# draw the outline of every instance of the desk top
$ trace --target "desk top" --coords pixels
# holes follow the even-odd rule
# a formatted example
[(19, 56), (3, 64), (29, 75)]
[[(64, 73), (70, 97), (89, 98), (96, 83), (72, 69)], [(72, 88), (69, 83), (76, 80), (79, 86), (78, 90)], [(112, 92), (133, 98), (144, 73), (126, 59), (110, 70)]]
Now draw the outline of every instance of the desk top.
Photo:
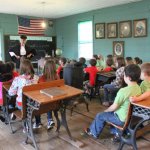
[(116, 75), (114, 71), (112, 72), (99, 72), (96, 74), (110, 78), (112, 78), (116, 77)]
[(65, 85), (61, 85), (63, 86), (57, 87), (59, 88), (63, 90), (65, 90), (63, 91), (67, 93), (67, 94), (60, 96), (59, 96), (52, 98), (40, 92), (40, 90), (36, 90), (24, 92), (22, 93), (29, 98), (30, 98), (35, 101), (39, 103), (40, 105), (42, 104), (46, 104), (46, 103), (59, 101), (65, 99), (71, 98), (71, 97), (79, 95), (83, 93), (83, 91), (79, 89), (69, 86)]
[(142, 101), (136, 102), (130, 102), (134, 105), (139, 106), (145, 108), (150, 109), (150, 97)]

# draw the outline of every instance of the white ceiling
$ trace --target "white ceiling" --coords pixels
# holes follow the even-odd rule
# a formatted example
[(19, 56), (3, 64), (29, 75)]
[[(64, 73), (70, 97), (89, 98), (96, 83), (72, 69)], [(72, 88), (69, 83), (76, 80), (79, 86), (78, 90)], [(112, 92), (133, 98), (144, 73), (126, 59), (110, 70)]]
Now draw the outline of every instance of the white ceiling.
[[(140, 1), (141, 0), (0, 0), (0, 13), (14, 14), (21, 15), (32, 16), (39, 17), (54, 18), (58, 18), (71, 15), (89, 11), (112, 6), (128, 3)], [(41, 3), (44, 2), (45, 4)]]

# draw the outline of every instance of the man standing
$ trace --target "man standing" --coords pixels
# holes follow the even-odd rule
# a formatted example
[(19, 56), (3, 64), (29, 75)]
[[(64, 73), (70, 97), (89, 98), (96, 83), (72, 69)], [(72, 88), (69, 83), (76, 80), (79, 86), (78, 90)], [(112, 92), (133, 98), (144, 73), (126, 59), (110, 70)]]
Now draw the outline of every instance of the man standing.
[(21, 35), (20, 38), (20, 44), (15, 45), (13, 48), (9, 49), (9, 53), (11, 57), (12, 61), (16, 63), (16, 67), (19, 68), (20, 64), (20, 60), (23, 58), (25, 58), (29, 59), (35, 55), (35, 50), (31, 50), (29, 46), (26, 44), (27, 38), (27, 36), (25, 35)]

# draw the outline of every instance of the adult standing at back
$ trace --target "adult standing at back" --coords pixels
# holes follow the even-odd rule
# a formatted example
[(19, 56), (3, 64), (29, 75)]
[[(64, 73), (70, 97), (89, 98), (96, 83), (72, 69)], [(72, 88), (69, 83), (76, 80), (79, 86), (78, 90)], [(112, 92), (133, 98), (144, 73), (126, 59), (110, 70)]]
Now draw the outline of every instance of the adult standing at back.
[(20, 60), (23, 58), (27, 58), (29, 59), (35, 55), (35, 53), (36, 55), (35, 50), (31, 50), (31, 48), (26, 44), (27, 38), (27, 36), (25, 35), (21, 35), (20, 38), (20, 43), (16, 45), (14, 45), (14, 47), (9, 49), (9, 53), (12, 60), (12, 61), (16, 63), (16, 68), (19, 68), (20, 64)]

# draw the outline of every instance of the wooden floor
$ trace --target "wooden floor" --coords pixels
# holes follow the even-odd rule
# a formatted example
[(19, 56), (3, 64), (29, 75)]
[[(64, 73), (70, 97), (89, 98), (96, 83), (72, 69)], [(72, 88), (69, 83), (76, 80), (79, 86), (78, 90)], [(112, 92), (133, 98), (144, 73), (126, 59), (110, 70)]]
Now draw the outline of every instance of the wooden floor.
[[(98, 101), (94, 100), (95, 101), (90, 102), (89, 108), (91, 112), (87, 112), (84, 104), (79, 105), (74, 109), (73, 116), (70, 116), (70, 112), (71, 111), (67, 110), (67, 118), (69, 127), (72, 134), (74, 138), (78, 142), (72, 142), (68, 137), (63, 127), (62, 126), (59, 135), (55, 132), (55, 128), (50, 131), (46, 131), (46, 126), (47, 122), (46, 115), (42, 115), (42, 121), (43, 125), (41, 129), (35, 130), (35, 135), (38, 146), (40, 150), (76, 150), (80, 149), (85, 150), (116, 150), (118, 146), (118, 144), (113, 144), (111, 141), (111, 136), (109, 133), (109, 128), (110, 127), (106, 126), (102, 134), (98, 140), (94, 140), (84, 135), (82, 135), (82, 129), (89, 126), (93, 119), (97, 113), (102, 111), (105, 109)], [(27, 145), (23, 144), (24, 138), (25, 140), (25, 135), (22, 131), (22, 129), (21, 122), (17, 122), (13, 123), (13, 127), (17, 130), (15, 134), (11, 134), (9, 126), (4, 124), (5, 123), (0, 122), (0, 150), (33, 150), (32, 143)], [(149, 132), (137, 140), (138, 149), (141, 150), (149, 150), (150, 148), (150, 132)], [(128, 146), (124, 146), (124, 150), (128, 150), (132, 149), (132, 148)], [(77, 147), (81, 144), (83, 147), (81, 148)]]

